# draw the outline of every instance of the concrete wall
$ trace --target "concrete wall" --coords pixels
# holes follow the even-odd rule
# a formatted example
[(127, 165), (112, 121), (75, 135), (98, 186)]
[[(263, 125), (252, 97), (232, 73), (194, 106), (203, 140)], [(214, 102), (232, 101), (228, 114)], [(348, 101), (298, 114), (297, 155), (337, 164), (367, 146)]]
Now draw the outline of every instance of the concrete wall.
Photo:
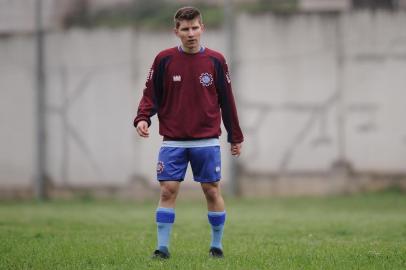
[[(152, 34), (127, 29), (119, 31), (104, 30), (92, 31), (73, 30), (68, 32), (48, 34), (46, 42), (47, 89), (48, 157), (48, 169), (53, 185), (73, 187), (106, 186), (124, 186), (136, 178), (143, 178), (154, 184), (157, 153), (162, 139), (158, 134), (158, 124), (155, 116), (151, 129), (153, 136), (147, 140), (138, 137), (132, 124), (142, 92), (149, 68), (158, 50), (178, 44), (175, 36), (170, 33)], [(0, 55), (2, 72), (0, 76), (2, 101), (1, 160), (0, 188), (9, 189), (32, 186), (35, 169), (35, 135), (34, 42), (30, 37), (7, 38), (1, 41)], [(222, 33), (208, 32), (204, 38), (214, 47), (224, 51), (220, 37)], [(227, 169), (227, 160), (222, 161)], [(227, 176), (226, 168), (223, 175)]]
[[(357, 171), (406, 174), (406, 126), (402, 119), (406, 112), (405, 100), (406, 72), (406, 13), (367, 12), (338, 15), (254, 16), (242, 15), (238, 17), (232, 77), (239, 108), (239, 113), (246, 138), (244, 153), (239, 160), (244, 182), (258, 174), (266, 181), (276, 175), (293, 173), (324, 172), (331, 170), (335, 162), (345, 160)], [(83, 187), (102, 186), (127, 187), (136, 180), (145, 179), (147, 187), (154, 187), (156, 157), (161, 138), (157, 134), (157, 119), (153, 119), (151, 139), (145, 140), (137, 137), (132, 123), (150, 64), (158, 51), (179, 43), (171, 33), (151, 33), (128, 29), (87, 31), (75, 29), (67, 32), (51, 33), (47, 35), (46, 44), (48, 123), (48, 175), (56, 187)], [(30, 36), (14, 36), (0, 39), (0, 101), (1, 119), (0, 190), (14, 190), (32, 187), (34, 171), (35, 141), (34, 41)], [(209, 47), (225, 52), (225, 34), (220, 30), (205, 32), (203, 42)], [(223, 135), (223, 168), (225, 184), (229, 179), (230, 154)], [(185, 186), (193, 186), (189, 173)]]
[(362, 170), (392, 172), (406, 172), (406, 127), (402, 119), (406, 112), (406, 107), (402, 97), (406, 83), (406, 30), (403, 26), (406, 22), (406, 13), (381, 13), (348, 13), (340, 17), (304, 15), (292, 17), (277, 17), (270, 16), (256, 17), (242, 16), (239, 21), (238, 28), (244, 34), (240, 35), (237, 43), (239, 54), (237, 74), (236, 73), (240, 104), (244, 108), (242, 112), (243, 122), (248, 134), (243, 161), (244, 165), (254, 171), (327, 171), (335, 161), (344, 159), (350, 162), (356, 170)]
[[(33, 0), (0, 0), (0, 35), (26, 34), (34, 32), (36, 28), (36, 7), (39, 1)], [(70, 0), (42, 0), (42, 26), (46, 29), (52, 29), (59, 28), (65, 15), (73, 10), (74, 1)]]

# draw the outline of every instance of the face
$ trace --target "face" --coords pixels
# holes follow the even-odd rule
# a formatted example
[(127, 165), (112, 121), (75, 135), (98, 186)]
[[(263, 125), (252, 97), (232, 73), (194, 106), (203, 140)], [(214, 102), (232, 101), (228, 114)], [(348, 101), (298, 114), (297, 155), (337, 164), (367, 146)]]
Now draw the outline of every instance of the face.
[(193, 20), (184, 20), (180, 21), (180, 23), (179, 27), (174, 29), (176, 35), (181, 41), (183, 49), (188, 53), (197, 53), (200, 49), (200, 37), (204, 29), (204, 25), (200, 23), (198, 18), (197, 18)]

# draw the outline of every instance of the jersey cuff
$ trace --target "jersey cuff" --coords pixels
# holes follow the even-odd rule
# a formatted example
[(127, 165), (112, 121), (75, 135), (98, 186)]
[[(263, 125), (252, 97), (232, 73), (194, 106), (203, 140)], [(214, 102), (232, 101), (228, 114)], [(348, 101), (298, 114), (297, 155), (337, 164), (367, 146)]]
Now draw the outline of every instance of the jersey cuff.
[(138, 122), (142, 121), (146, 121), (148, 125), (149, 128), (151, 125), (151, 120), (148, 118), (141, 117), (139, 118), (135, 118), (133, 123), (135, 128), (136, 127), (137, 127)]

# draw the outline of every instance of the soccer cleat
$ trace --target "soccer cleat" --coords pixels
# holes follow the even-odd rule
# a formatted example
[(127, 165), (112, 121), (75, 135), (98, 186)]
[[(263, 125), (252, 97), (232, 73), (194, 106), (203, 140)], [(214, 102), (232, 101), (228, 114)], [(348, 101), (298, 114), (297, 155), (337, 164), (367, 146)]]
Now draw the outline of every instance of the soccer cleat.
[(224, 256), (223, 252), (220, 248), (212, 247), (211, 247), (209, 252), (209, 256), (213, 258), (224, 258)]
[(170, 253), (168, 252), (164, 252), (160, 250), (155, 250), (152, 256), (152, 259), (169, 259), (170, 257)]

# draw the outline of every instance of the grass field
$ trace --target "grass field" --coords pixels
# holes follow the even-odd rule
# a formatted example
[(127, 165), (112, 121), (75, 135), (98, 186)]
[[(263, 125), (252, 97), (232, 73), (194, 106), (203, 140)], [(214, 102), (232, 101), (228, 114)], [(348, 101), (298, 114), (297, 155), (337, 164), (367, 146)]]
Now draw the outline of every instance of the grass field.
[(149, 259), (155, 245), (154, 203), (81, 200), (44, 202), (0, 202), (0, 269), (271, 269), (406, 269), (406, 196), (398, 192), (383, 192), (385, 193), (323, 198), (296, 198), (228, 200), (227, 210), (228, 216), (224, 238), (225, 260), (208, 259), (208, 249), (210, 234), (204, 201), (179, 201), (171, 241), (172, 258), (167, 261), (158, 261)]

